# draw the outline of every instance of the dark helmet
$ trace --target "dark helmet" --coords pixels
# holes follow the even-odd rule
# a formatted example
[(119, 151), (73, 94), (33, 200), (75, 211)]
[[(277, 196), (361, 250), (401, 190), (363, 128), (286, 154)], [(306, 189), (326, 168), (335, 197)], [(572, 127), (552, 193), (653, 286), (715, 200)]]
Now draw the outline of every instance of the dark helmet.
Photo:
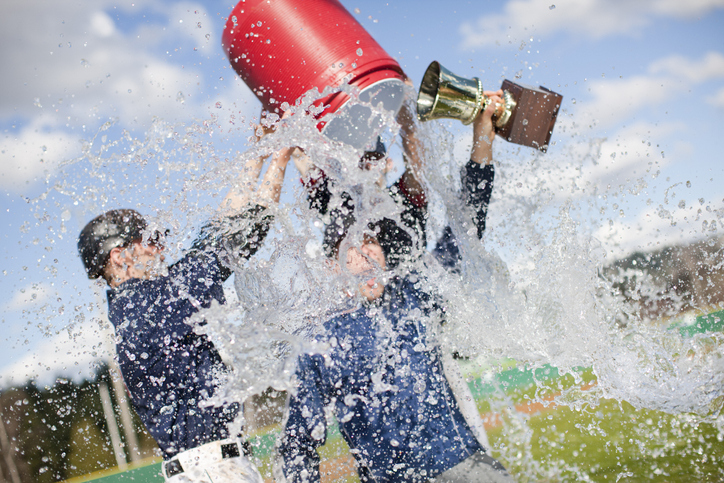
[(121, 247), (143, 238), (143, 234), (147, 227), (147, 223), (137, 211), (130, 209), (119, 209), (109, 211), (95, 218), (84, 227), (78, 238), (78, 248), (80, 256), (90, 279), (98, 278), (102, 273), (112, 250), (117, 247)]
[[(414, 243), (412, 236), (398, 226), (396, 222), (388, 218), (384, 218), (367, 224), (368, 229), (380, 245), (385, 256), (387, 267), (391, 269), (395, 268), (407, 257), (411, 254)], [(328, 257), (335, 258), (339, 257), (339, 249), (342, 242), (347, 235), (350, 228), (356, 221), (354, 214), (354, 207), (351, 198), (343, 196), (344, 200), (342, 207), (330, 211), (331, 222), (325, 226), (323, 242), (323, 249)]]

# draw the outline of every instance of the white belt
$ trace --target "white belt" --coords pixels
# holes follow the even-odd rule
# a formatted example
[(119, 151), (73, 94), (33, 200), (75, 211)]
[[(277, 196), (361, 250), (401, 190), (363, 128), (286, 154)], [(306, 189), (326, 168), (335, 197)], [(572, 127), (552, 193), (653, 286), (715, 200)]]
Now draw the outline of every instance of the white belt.
[(179, 453), (172, 459), (163, 463), (162, 467), (165, 478), (169, 478), (182, 473), (193, 466), (214, 464), (225, 459), (243, 456), (250, 456), (251, 453), (245, 443), (237, 439), (226, 439), (208, 443)]

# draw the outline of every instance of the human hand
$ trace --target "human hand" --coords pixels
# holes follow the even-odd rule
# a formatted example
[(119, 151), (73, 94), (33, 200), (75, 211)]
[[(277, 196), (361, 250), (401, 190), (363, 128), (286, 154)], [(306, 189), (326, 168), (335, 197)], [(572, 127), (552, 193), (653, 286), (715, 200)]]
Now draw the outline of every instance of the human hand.
[(504, 107), (503, 94), (502, 89), (497, 91), (484, 91), (484, 95), (489, 101), (485, 109), (477, 117), (473, 123), (473, 146), (471, 155), (471, 159), (475, 162), (489, 164), (492, 162), (492, 143), (495, 137), (495, 132), (493, 122), (493, 115), (502, 115)]

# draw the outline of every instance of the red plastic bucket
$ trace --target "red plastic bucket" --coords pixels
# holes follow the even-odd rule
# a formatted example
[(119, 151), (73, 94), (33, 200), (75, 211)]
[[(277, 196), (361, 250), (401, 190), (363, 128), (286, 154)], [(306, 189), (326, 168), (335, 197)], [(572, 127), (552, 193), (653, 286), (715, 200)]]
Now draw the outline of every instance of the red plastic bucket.
[[(402, 87), (405, 76), (401, 68), (337, 0), (241, 0), (232, 11), (226, 23), (221, 42), (234, 69), (257, 96), (266, 110), (277, 113), (281, 102), (292, 104), (303, 94), (314, 87), (321, 91), (328, 86), (337, 87), (347, 79), (350, 84), (368, 93), (367, 100), (382, 101), (385, 108), (396, 111), (402, 103)], [(345, 92), (338, 92), (316, 102), (328, 106), (322, 114), (338, 111), (350, 98)]]

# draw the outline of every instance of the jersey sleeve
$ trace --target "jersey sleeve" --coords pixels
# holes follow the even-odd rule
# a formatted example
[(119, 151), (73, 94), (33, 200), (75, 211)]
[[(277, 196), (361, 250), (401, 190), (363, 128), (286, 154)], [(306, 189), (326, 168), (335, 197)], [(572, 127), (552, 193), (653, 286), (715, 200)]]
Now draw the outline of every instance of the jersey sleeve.
[(320, 458), (316, 450), (326, 442), (326, 419), (324, 411), (325, 399), (321, 393), (321, 375), (318, 364), (324, 364), (312, 356), (306, 355), (301, 358), (297, 374), (299, 381), (297, 393), (289, 398), (286, 423), (284, 428), (279, 447), (279, 461), (284, 477), (284, 481), (292, 483), (320, 482), (320, 475), (319, 468)]
[(465, 203), (474, 211), (474, 220), (477, 230), (478, 239), (482, 237), (486, 227), (486, 220), (488, 208), (493, 189), (494, 172), (494, 168), (493, 164), (483, 165), (476, 163), (471, 160), (464, 166), (462, 174), (462, 186)]
[[(473, 221), (476, 227), (478, 239), (482, 238), (486, 225), (487, 212), (493, 189), (494, 174), (494, 165), (482, 165), (470, 160), (463, 168), (461, 173), (462, 185), (462, 195), (466, 205), (472, 212)], [(458, 269), (461, 258), (456, 238), (450, 226), (446, 226), (432, 253), (444, 267), (454, 271)]]
[(248, 259), (258, 251), (267, 235), (274, 217), (267, 212), (266, 208), (259, 205), (250, 205), (247, 209), (236, 215), (214, 220), (203, 227), (199, 236), (192, 246), (190, 255), (204, 253), (215, 258), (220, 269), (221, 276), (224, 280), (230, 276), (232, 272), (228, 267), (236, 259)]

